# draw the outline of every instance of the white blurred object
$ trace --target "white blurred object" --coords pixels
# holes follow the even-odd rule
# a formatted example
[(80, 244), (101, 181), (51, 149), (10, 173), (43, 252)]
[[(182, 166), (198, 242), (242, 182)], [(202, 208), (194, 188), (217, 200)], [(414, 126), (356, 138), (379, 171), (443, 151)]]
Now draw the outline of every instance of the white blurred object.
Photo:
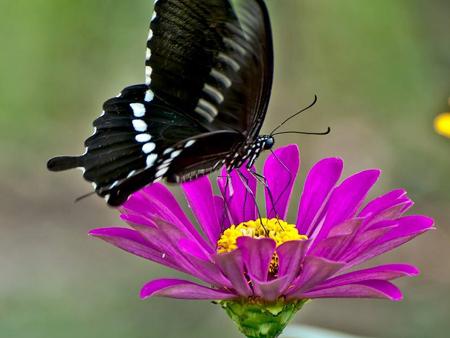
[(303, 326), (289, 326), (279, 338), (364, 338), (365, 337), (351, 335), (346, 334), (318, 328), (309, 326), (301, 325)]

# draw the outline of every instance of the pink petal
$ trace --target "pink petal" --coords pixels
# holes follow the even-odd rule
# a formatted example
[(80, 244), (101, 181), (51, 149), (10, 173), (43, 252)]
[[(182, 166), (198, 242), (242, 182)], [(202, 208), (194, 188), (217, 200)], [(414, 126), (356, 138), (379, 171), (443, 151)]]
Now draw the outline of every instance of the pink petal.
[(248, 273), (261, 281), (267, 281), (270, 263), (274, 254), (276, 245), (275, 241), (269, 238), (264, 238), (258, 239), (244, 236), (237, 239), (237, 247), (241, 250), (243, 261)]
[(378, 179), (380, 175), (380, 170), (368, 170), (356, 174), (346, 179), (340, 186), (335, 189), (330, 197), (324, 222), (315, 239), (314, 246), (323, 239), (326, 238), (333, 227), (354, 216), (369, 191)]
[[(179, 206), (170, 192), (165, 187), (156, 182), (155, 187), (151, 185), (131, 195), (127, 202), (121, 207), (122, 214), (145, 217), (151, 220), (156, 217), (157, 218), (162, 219), (174, 225), (192, 238), (194, 238), (211, 253), (214, 249), (208, 245), (198, 232), (188, 220), (184, 214), (179, 210)], [(181, 212), (183, 216), (179, 216)]]
[(220, 267), (223, 273), (233, 285), (233, 289), (240, 295), (244, 297), (250, 297), (253, 293), (249, 286), (245, 276), (244, 265), (242, 258), (242, 254), (240, 250), (234, 250), (233, 252), (215, 255), (214, 258), (216, 262)]
[(185, 234), (180, 231), (177, 227), (163, 220), (155, 219), (158, 229), (154, 230), (155, 229), (142, 228), (138, 230), (145, 235), (148, 240), (157, 242), (164, 246), (163, 248), (166, 253), (171, 257), (190, 274), (202, 280), (213, 284), (217, 282), (217, 277), (214, 270), (210, 269), (205, 269), (205, 265), (198, 265), (198, 259), (193, 255), (186, 255), (179, 243), (185, 239)]
[(339, 179), (341, 175), (343, 167), (343, 161), (338, 158), (329, 158), (320, 161), (316, 164), (313, 167), (308, 174), (303, 191), (300, 202), (297, 219), (296, 223), (300, 233), (310, 236), (312, 234), (313, 230), (314, 221), (318, 212), (322, 209), (329, 194)]
[(357, 264), (356, 257), (361, 257), (376, 240), (383, 237), (387, 233), (398, 226), (398, 223), (394, 220), (385, 221), (379, 222), (376, 229), (371, 229), (360, 234), (355, 237), (353, 241), (340, 256), (340, 259), (347, 262), (346, 268), (349, 268)]
[(323, 240), (309, 251), (307, 255), (311, 255), (332, 260), (337, 260), (341, 255), (343, 251), (351, 240), (352, 236), (348, 235), (344, 235), (340, 236), (336, 236), (327, 238)]
[(191, 240), (186, 238), (183, 238), (179, 240), (178, 245), (181, 251), (186, 252), (193, 256), (205, 261), (210, 260), (210, 254), (202, 247), (195, 242)]
[(407, 216), (397, 219), (398, 226), (391, 229), (383, 235), (376, 239), (370, 244), (365, 247), (363, 252), (359, 251), (349, 252), (348, 257), (345, 258), (351, 266), (359, 264), (393, 249), (411, 240), (417, 236), (425, 232), (433, 229), (434, 220), (425, 216)]
[(257, 207), (255, 202), (256, 198), (256, 180), (254, 176), (250, 174), (247, 169), (237, 169), (228, 174), (225, 168), (222, 171), (222, 176), (218, 178), (218, 184), (223, 195), (226, 200), (226, 204), (229, 209), (234, 224), (239, 224), (246, 221), (256, 219), (256, 213)]
[(389, 282), (380, 280), (373, 280), (352, 284), (350, 284), (306, 292), (298, 296), (301, 298), (308, 298), (312, 299), (317, 298), (383, 298), (395, 301), (400, 301), (403, 297), (401, 291), (396, 286)]
[(297, 176), (300, 164), (300, 159), (299, 150), (297, 145), (289, 145), (285, 147), (279, 148), (270, 155), (266, 161), (264, 167), (263, 172), (266, 179), (268, 187), (265, 192), (267, 215), (268, 218), (274, 218), (279, 217), (282, 219), (286, 219), (288, 205), (293, 189), (294, 184)]
[(128, 224), (133, 227), (133, 225), (144, 225), (150, 227), (155, 227), (155, 225), (153, 221), (149, 218), (143, 215), (133, 214), (122, 214), (121, 213), (120, 218)]
[(145, 284), (140, 293), (140, 298), (145, 299), (151, 297), (157, 296), (181, 299), (210, 300), (222, 300), (236, 298), (236, 295), (230, 293), (209, 288), (185, 280), (173, 279), (158, 279)]
[(324, 258), (317, 257), (311, 256), (307, 256), (304, 261), (303, 270), (300, 275), (298, 280), (295, 283), (296, 286), (290, 291), (289, 296), (295, 298), (299, 295), (315, 287), (338, 272), (345, 264), (344, 262), (331, 261)]
[(402, 189), (398, 189), (389, 192), (376, 198), (369, 202), (359, 214), (360, 217), (364, 217), (373, 214), (378, 213), (383, 210), (392, 206), (403, 202), (410, 201), (406, 194), (406, 191)]
[(311, 255), (337, 261), (342, 259), (341, 258), (346, 252), (351, 245), (353, 240), (357, 234), (358, 230), (363, 222), (365, 220), (358, 218), (354, 218), (345, 221), (342, 223), (334, 227), (329, 233), (329, 237), (321, 241), (307, 253)]
[(385, 220), (396, 219), (402, 216), (407, 209), (413, 204), (410, 200), (407, 202), (402, 202), (398, 204), (390, 206), (385, 209), (373, 214), (370, 216), (368, 216), (363, 227), (361, 227), (360, 232), (366, 231), (368, 229), (372, 229), (373, 226), (380, 222)]
[(181, 248), (185, 255), (194, 268), (194, 273), (190, 273), (195, 276), (198, 275), (200, 279), (210, 284), (222, 288), (226, 288), (231, 289), (234, 287), (231, 283), (223, 274), (219, 266), (215, 262), (208, 260), (201, 259), (191, 254), (192, 253)]
[(99, 238), (123, 250), (132, 254), (181, 271), (185, 271), (169, 257), (164, 257), (157, 247), (148, 242), (141, 234), (136, 231), (124, 228), (101, 228), (97, 229), (94, 229), (89, 232), (89, 235)]
[(146, 195), (147, 199), (151, 201), (158, 200), (162, 204), (166, 206), (187, 228), (191, 230), (192, 233), (197, 233), (196, 229), (194, 228), (172, 193), (163, 184), (159, 183), (154, 183), (147, 186), (142, 190)]
[(402, 277), (410, 277), (419, 275), (419, 270), (415, 267), (411, 265), (405, 264), (387, 264), (362, 270), (355, 271), (338, 276), (328, 280), (318, 286), (317, 289), (328, 288), (348, 284), (352, 284), (366, 281), (371, 280), (391, 280), (396, 279)]
[(299, 273), (301, 266), (310, 242), (309, 240), (304, 240), (302, 241), (289, 241), (282, 244), (278, 247), (276, 249), (277, 254), (279, 259), (278, 270), (278, 276), (292, 275), (295, 276)]
[(219, 220), (220, 225), (221, 223), (222, 229), (228, 229), (232, 224), (230, 217), (228, 208), (225, 207), (224, 200), (221, 196), (214, 196), (214, 199), (216, 212), (217, 216), (218, 214)]
[(203, 231), (206, 235), (212, 248), (215, 248), (221, 233), (221, 228), (215, 208), (215, 202), (211, 184), (208, 177), (204, 176), (191, 182), (184, 183), (182, 187), (190, 206), (198, 221)]
[(281, 296), (283, 295), (283, 291), (289, 286), (289, 276), (285, 276), (269, 281), (260, 281), (254, 278), (252, 280), (253, 286), (255, 290), (255, 294), (260, 297), (269, 302), (277, 300)]

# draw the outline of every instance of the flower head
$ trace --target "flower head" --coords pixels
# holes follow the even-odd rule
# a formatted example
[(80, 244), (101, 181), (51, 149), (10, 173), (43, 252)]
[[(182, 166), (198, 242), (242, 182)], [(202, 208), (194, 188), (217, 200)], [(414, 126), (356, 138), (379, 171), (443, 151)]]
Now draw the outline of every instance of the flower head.
[(450, 138), (450, 111), (445, 113), (440, 114), (435, 118), (434, 123), (434, 127), (436, 132), (441, 135)]
[[(141, 298), (156, 296), (189, 299), (218, 300), (231, 316), (242, 310), (238, 305), (263, 307), (263, 312), (273, 314), (270, 309), (274, 306), (284, 313), (298, 309), (307, 299), (337, 297), (402, 299), (401, 291), (390, 281), (397, 278), (417, 275), (418, 271), (414, 266), (406, 264), (388, 264), (349, 272), (345, 271), (394, 248), (433, 228), (433, 219), (419, 215), (404, 216), (413, 204), (404, 190), (393, 190), (363, 205), (368, 193), (380, 176), (380, 170), (365, 170), (349, 177), (338, 184), (342, 173), (343, 161), (337, 158), (326, 158), (314, 165), (307, 176), (300, 199), (296, 223), (286, 221), (288, 208), (300, 163), (298, 148), (294, 144), (277, 150), (266, 161), (263, 170), (266, 206), (264, 218), (256, 205), (257, 178), (245, 169), (232, 172), (228, 178), (223, 175), (218, 179), (219, 195), (214, 193), (209, 179), (204, 177), (182, 186), (187, 200), (195, 216), (201, 232), (191, 223), (172, 194), (162, 184), (153, 184), (132, 195), (121, 211), (121, 217), (131, 228), (112, 228), (91, 230), (91, 235), (101, 238), (126, 251), (190, 275), (200, 282), (179, 279), (157, 279), (146, 284), (141, 291)], [(280, 321), (280, 327), (286, 324)]]

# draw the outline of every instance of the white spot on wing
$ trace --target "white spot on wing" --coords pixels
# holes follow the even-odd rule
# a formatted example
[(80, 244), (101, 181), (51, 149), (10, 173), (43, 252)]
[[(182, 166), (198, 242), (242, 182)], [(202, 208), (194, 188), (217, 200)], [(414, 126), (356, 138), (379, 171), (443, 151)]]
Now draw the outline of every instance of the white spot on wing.
[(140, 143), (144, 143), (150, 141), (152, 137), (151, 136), (150, 134), (142, 133), (144, 134), (139, 134), (135, 136), (136, 141)]
[(189, 140), (185, 145), (184, 147), (186, 148), (190, 147), (196, 143), (196, 140)]
[(214, 105), (207, 101), (203, 99), (200, 99), (198, 103), (198, 106), (202, 109), (208, 112), (213, 118), (217, 116), (219, 112), (218, 111), (218, 110)]
[(169, 167), (171, 163), (172, 162), (167, 162), (167, 160), (157, 168), (159, 169), (157, 170), (161, 170)]
[(226, 44), (230, 47), (236, 51), (240, 54), (244, 56), (247, 54), (247, 53), (244, 47), (243, 47), (237, 42), (229, 38), (224, 38), (223, 40), (225, 44)]
[(149, 89), (148, 91), (147, 89), (144, 100), (147, 102), (149, 102), (153, 100), (154, 99), (154, 95), (153, 91)]
[(168, 168), (164, 168), (160, 170), (156, 173), (156, 177), (159, 178), (166, 174), (167, 173), (169, 169)]
[(217, 103), (220, 104), (224, 101), (224, 97), (222, 93), (217, 89), (210, 85), (206, 84), (205, 83), (203, 90), (206, 93), (213, 98), (214, 98)]
[(152, 154), (148, 156), (147, 157), (146, 162), (147, 168), (149, 168), (153, 166), (158, 157), (156, 154)]
[(150, 66), (146, 66), (145, 69), (145, 80), (147, 85), (150, 85), (151, 81), (152, 69)]
[(142, 148), (142, 150), (145, 154), (149, 154), (156, 148), (156, 144), (152, 142), (148, 142), (150, 143), (146, 143)]
[(195, 112), (203, 117), (210, 122), (212, 122), (214, 120), (208, 113), (208, 112), (203, 109), (199, 107), (196, 107)]
[(171, 154), (171, 158), (174, 159), (179, 156), (182, 152), (182, 150), (179, 150), (175, 151)]
[(130, 104), (130, 106), (132, 109), (135, 117), (141, 117), (145, 116), (146, 110), (145, 106), (141, 103), (134, 103)]
[(173, 150), (174, 152), (174, 148), (166, 148), (168, 149), (164, 150), (163, 155), (166, 155), (172, 152)]
[(232, 83), (232, 82), (226, 75), (219, 71), (213, 68), (211, 71), (210, 75), (214, 77), (216, 80), (220, 82), (227, 88), (231, 87)]
[(223, 53), (219, 53), (218, 55), (218, 59), (225, 63), (229, 66), (236, 72), (240, 70), (240, 66), (238, 62), (231, 57)]
[(138, 132), (144, 132), (146, 131), (148, 126), (147, 125), (144, 121), (139, 119), (136, 119), (132, 121), (132, 122), (134, 129)]

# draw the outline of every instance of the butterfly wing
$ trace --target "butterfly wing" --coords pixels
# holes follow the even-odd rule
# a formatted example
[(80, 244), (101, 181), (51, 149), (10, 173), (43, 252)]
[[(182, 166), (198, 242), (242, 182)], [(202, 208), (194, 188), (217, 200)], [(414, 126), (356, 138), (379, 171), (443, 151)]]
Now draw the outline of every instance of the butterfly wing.
[(248, 137), (254, 137), (259, 131), (266, 112), (271, 90), (273, 74), (273, 53), (271, 29), (266, 6), (262, 0), (241, 0), (233, 7), (229, 0), (159, 0), (155, 5), (155, 12), (150, 26), (146, 64), (146, 83), (150, 89), (150, 97), (155, 97), (170, 106), (180, 108), (194, 118), (204, 123), (210, 130), (231, 129), (239, 131)]
[(148, 87), (144, 85), (138, 85), (125, 88), (119, 97), (113, 98), (103, 103), (104, 113), (94, 121), (95, 133), (85, 141), (86, 150), (85, 154), (75, 157), (58, 157), (49, 161), (48, 166), (50, 170), (57, 171), (78, 167), (83, 169), (85, 179), (94, 183), (97, 191), (104, 191), (104, 188), (114, 184), (118, 181), (132, 176), (137, 170), (148, 169), (157, 166), (163, 158), (165, 152), (181, 141), (200, 134), (208, 133), (207, 129), (185, 114), (178, 113), (165, 106), (152, 102), (145, 102), (144, 98)]
[(237, 0), (235, 9), (247, 42), (252, 52), (252, 57), (253, 61), (251, 69), (252, 74), (247, 76), (250, 80), (247, 84), (250, 94), (248, 100), (248, 123), (251, 127), (248, 132), (248, 137), (253, 140), (258, 135), (263, 124), (268, 107), (272, 89), (274, 68), (273, 39), (269, 13), (264, 0)]
[[(134, 171), (133, 174), (124, 179), (117, 181), (111, 185), (97, 190), (98, 194), (105, 197), (110, 206), (118, 206), (124, 203), (130, 194), (140, 189), (151, 182), (157, 181), (164, 177), (171, 183), (179, 183), (191, 180), (214, 171), (224, 163), (223, 160), (229, 153), (233, 146), (242, 142), (243, 138), (241, 134), (234, 131), (218, 131), (200, 135), (184, 141), (180, 142), (172, 147), (166, 149), (165, 153), (161, 155), (155, 165), (144, 169)], [(199, 152), (203, 155), (198, 156)]]
[(96, 130), (93, 136), (86, 140), (86, 154), (76, 157), (59, 157), (48, 161), (49, 170), (58, 171), (78, 167), (83, 168), (85, 179), (93, 183), (97, 193), (107, 198), (108, 204), (115, 206), (124, 202), (128, 195), (146, 185), (164, 177), (173, 182), (185, 181), (207, 173), (215, 169), (247, 142), (259, 131), (267, 108), (273, 72), (270, 26), (264, 2), (257, 0), (248, 0), (236, 6), (236, 11), (227, 0), (160, 0), (156, 3), (149, 36), (146, 63), (146, 84), (127, 87), (119, 96), (105, 102), (103, 115), (94, 122)]

